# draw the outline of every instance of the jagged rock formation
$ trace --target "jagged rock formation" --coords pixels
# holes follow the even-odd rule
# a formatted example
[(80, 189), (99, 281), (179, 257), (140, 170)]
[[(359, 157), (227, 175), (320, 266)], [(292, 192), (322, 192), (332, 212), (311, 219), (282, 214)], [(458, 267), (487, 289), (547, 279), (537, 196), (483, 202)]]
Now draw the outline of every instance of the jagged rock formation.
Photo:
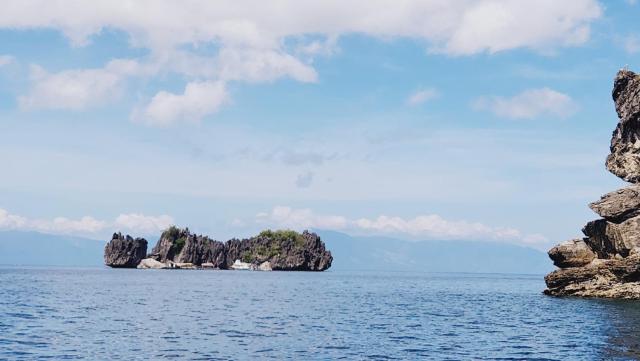
[(333, 259), (331, 253), (325, 249), (325, 245), (316, 234), (305, 231), (301, 234), (293, 231), (264, 231), (257, 236), (242, 240), (233, 239), (227, 242), (226, 246), (227, 252), (227, 264), (229, 268), (237, 260), (258, 265), (268, 261), (272, 270), (324, 271), (330, 267)]
[(120, 233), (114, 233), (111, 240), (105, 245), (104, 260), (106, 265), (116, 268), (135, 268), (146, 255), (147, 249), (147, 241), (142, 238), (135, 238), (135, 239), (128, 235), (124, 236)]
[[(298, 271), (324, 271), (330, 267), (333, 259), (332, 255), (325, 247), (319, 236), (307, 231), (300, 233), (286, 230), (274, 231), (265, 231), (254, 237), (241, 240), (235, 238), (224, 243), (213, 240), (206, 236), (192, 234), (188, 228), (182, 229), (173, 226), (163, 232), (150, 254), (145, 258), (144, 254), (135, 261), (131, 261), (127, 267), (150, 268), (154, 269), (167, 268), (181, 268), (234, 269)], [(108, 254), (105, 250), (105, 262)]]
[(222, 269), (226, 268), (226, 255), (224, 243), (213, 240), (206, 236), (191, 234), (188, 228), (182, 229), (175, 227), (171, 227), (164, 231), (152, 251), (151, 258), (164, 263), (171, 261), (177, 263), (190, 263), (194, 265), (200, 266), (204, 263), (210, 264), (212, 268), (218, 268)]
[(613, 97), (619, 118), (619, 122), (613, 134), (610, 148), (611, 152), (606, 161), (606, 168), (615, 175), (634, 184), (604, 195), (598, 200), (588, 206), (602, 218), (587, 223), (582, 230), (586, 238), (569, 241), (552, 248), (549, 252), (549, 256), (560, 269), (553, 272), (546, 276), (547, 294), (561, 296), (570, 295), (588, 297), (629, 298), (640, 299), (640, 183), (640, 162), (640, 76), (625, 69), (619, 71), (614, 80)]

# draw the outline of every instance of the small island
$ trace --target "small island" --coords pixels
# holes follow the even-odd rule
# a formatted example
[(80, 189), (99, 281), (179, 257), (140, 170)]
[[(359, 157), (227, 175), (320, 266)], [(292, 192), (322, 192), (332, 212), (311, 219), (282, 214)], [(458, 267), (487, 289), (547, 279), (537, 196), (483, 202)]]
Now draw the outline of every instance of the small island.
[(330, 267), (333, 259), (330, 251), (326, 250), (324, 243), (316, 233), (305, 231), (301, 233), (289, 230), (265, 230), (256, 236), (246, 239), (231, 239), (224, 243), (205, 236), (191, 233), (187, 227), (183, 229), (173, 226), (163, 231), (152, 251), (147, 253), (147, 240), (143, 238), (136, 238), (116, 232), (105, 247), (104, 260), (106, 265), (113, 268), (168, 269), (200, 269), (282, 271), (324, 271)]

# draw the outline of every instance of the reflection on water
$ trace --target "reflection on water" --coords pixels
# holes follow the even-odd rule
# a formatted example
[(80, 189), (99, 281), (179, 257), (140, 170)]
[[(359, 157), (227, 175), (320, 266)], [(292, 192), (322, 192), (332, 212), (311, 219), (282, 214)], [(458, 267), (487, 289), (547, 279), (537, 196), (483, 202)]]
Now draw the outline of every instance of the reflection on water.
[(439, 360), (500, 359), (577, 360), (630, 359), (639, 358), (640, 305), (636, 303), (547, 297), (541, 294), (544, 284), (541, 276), (442, 274), (387, 272), (340, 272), (306, 273), (84, 269), (32, 269), (0, 268), (0, 360), (75, 359), (143, 360), (150, 359), (232, 360), (249, 358), (272, 359), (428, 359)]

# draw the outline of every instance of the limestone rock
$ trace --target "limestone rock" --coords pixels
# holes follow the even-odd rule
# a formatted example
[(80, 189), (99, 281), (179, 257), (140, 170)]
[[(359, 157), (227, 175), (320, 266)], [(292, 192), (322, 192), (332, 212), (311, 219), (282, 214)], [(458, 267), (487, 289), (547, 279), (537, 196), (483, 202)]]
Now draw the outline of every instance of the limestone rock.
[(258, 270), (263, 271), (272, 271), (272, 267), (269, 261), (265, 261), (258, 266)]
[(602, 217), (611, 222), (618, 223), (625, 221), (627, 219), (640, 215), (640, 185), (632, 185), (603, 195), (600, 200), (594, 202), (588, 205), (592, 210)]
[(629, 182), (636, 183), (640, 181), (640, 126), (639, 122), (640, 104), (640, 78), (634, 72), (624, 69), (618, 72), (614, 81), (614, 88), (612, 93), (619, 119), (620, 120), (612, 136), (610, 148), (611, 153), (607, 158), (606, 163), (607, 169), (615, 175)]
[(556, 270), (545, 277), (545, 281), (547, 285), (546, 294), (557, 296), (569, 296), (640, 299), (640, 258), (635, 255), (627, 258), (606, 260), (594, 262), (586, 266)]
[(599, 258), (607, 259), (608, 258), (623, 258), (640, 250), (640, 215), (617, 224), (602, 219), (590, 222), (583, 228), (583, 232), (589, 238), (585, 241), (593, 251), (597, 253)]
[(146, 258), (141, 260), (137, 267), (139, 269), (160, 269), (171, 268), (171, 267), (164, 263), (158, 261), (152, 258)]
[(243, 262), (238, 259), (236, 259), (233, 264), (231, 264), (230, 268), (234, 270), (252, 270), (256, 267), (252, 264), (247, 262)]
[(205, 263), (213, 264), (212, 268), (225, 268), (226, 264), (225, 245), (221, 242), (213, 240), (205, 236), (199, 235), (191, 234), (188, 228), (182, 229), (175, 227), (171, 227), (164, 231), (152, 252), (154, 258), (161, 262), (172, 261), (179, 263), (191, 263), (197, 267)]
[(192, 263), (186, 262), (176, 262), (175, 264), (175, 268), (182, 269), (197, 269), (197, 266)]
[(573, 239), (575, 240), (570, 240), (553, 247), (548, 253), (549, 257), (553, 260), (555, 266), (562, 268), (579, 267), (588, 264), (597, 256), (582, 239)]
[[(163, 232), (152, 251), (145, 259), (146, 244), (144, 240), (144, 249), (137, 249), (136, 258), (126, 265), (134, 268), (144, 259), (140, 268), (169, 268), (192, 269), (204, 268), (217, 269), (235, 269), (301, 271), (324, 271), (330, 267), (333, 259), (330, 251), (326, 250), (325, 245), (317, 234), (306, 231), (302, 233), (287, 230), (273, 231), (265, 231), (254, 237), (242, 240), (232, 239), (224, 243), (213, 240), (206, 236), (192, 234), (188, 228), (182, 229), (172, 226)], [(113, 245), (108, 247), (123, 247), (117, 242), (135, 243), (131, 236), (123, 241), (112, 241)], [(105, 252), (105, 260), (114, 252), (107, 252), (108, 248)]]
[(331, 253), (325, 249), (325, 245), (317, 234), (305, 231), (301, 234), (293, 231), (264, 231), (257, 236), (244, 240), (232, 239), (226, 245), (228, 267), (232, 265), (233, 260), (240, 260), (247, 263), (258, 264), (269, 261), (273, 270), (300, 271), (323, 271), (329, 268), (333, 259)]
[[(640, 184), (635, 184), (625, 188), (606, 194), (599, 200), (590, 204), (590, 208), (604, 218), (587, 223), (582, 232), (587, 236), (582, 244), (577, 240), (570, 244), (559, 245), (550, 250), (549, 256), (560, 269), (549, 274), (545, 278), (548, 289), (544, 293), (559, 296), (568, 296), (626, 298), (640, 299)], [(612, 94), (619, 120), (611, 140), (611, 154), (606, 158), (606, 168), (615, 175), (631, 183), (640, 183), (640, 77), (631, 71), (622, 69), (616, 75)], [(591, 253), (596, 255), (593, 259)], [(585, 263), (591, 258), (591, 262)]]
[(145, 258), (147, 249), (147, 241), (142, 238), (135, 238), (135, 239), (128, 235), (124, 236), (120, 233), (114, 233), (111, 240), (107, 244), (105, 247), (104, 256), (104, 261), (107, 266), (118, 268), (135, 268), (141, 260)]

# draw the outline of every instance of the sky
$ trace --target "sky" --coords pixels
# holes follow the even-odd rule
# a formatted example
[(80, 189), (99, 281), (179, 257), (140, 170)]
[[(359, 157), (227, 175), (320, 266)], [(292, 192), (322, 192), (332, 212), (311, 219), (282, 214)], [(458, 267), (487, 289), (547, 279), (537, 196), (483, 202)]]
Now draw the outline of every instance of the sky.
[(506, 242), (541, 249), (578, 236), (584, 223), (597, 217), (586, 204), (625, 184), (604, 168), (611, 133), (618, 121), (611, 98), (612, 79), (622, 66), (639, 71), (640, 33), (637, 23), (640, 5), (630, 0), (599, 2), (595, 0), (351, 1), (347, 7), (343, 1), (77, 1), (1, 0), (0, 38), (0, 230), (23, 230), (106, 239), (115, 231), (155, 237), (171, 223), (220, 239), (248, 236), (264, 228), (327, 229), (358, 235), (382, 235), (414, 240), (472, 240)]

